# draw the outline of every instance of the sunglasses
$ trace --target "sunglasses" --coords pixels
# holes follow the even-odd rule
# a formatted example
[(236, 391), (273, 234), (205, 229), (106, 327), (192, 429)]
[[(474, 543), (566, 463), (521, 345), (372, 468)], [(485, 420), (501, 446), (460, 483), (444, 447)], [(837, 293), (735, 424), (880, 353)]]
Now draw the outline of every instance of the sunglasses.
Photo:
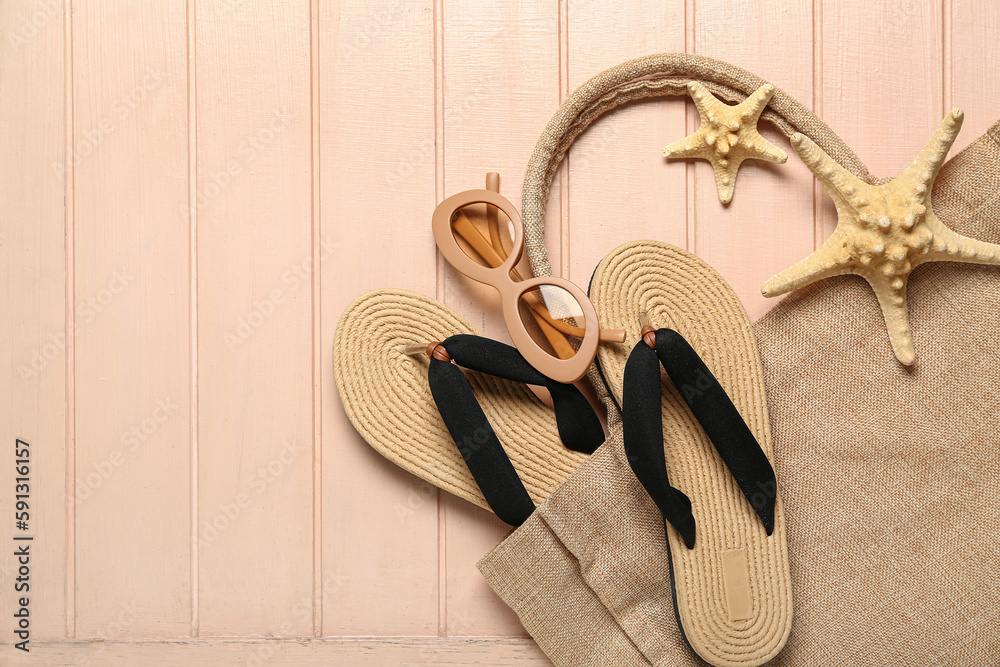
[[(522, 257), (524, 246), (524, 228), (518, 212), (510, 202), (499, 194), (499, 175), (491, 172), (487, 177), (487, 189), (468, 190), (445, 199), (435, 210), (432, 217), (432, 227), (437, 246), (444, 257), (455, 269), (473, 280), (494, 287), (500, 294), (504, 321), (515, 347), (536, 370), (557, 382), (574, 382), (582, 378), (595, 357), (599, 341), (623, 343), (626, 337), (623, 330), (601, 330), (595, 309), (587, 296), (578, 286), (563, 278), (549, 277), (522, 278), (515, 267)], [(486, 221), (478, 227), (474, 220)]]

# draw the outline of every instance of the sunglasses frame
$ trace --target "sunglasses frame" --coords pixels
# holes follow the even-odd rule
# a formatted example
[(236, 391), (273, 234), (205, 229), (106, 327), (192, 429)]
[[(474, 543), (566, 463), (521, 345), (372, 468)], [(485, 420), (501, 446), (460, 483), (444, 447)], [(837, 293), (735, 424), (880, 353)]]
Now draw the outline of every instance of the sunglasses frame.
[[(450, 196), (437, 206), (432, 217), (432, 230), (439, 250), (452, 267), (477, 282), (491, 286), (500, 294), (503, 319), (514, 346), (535, 369), (554, 380), (565, 383), (575, 382), (583, 377), (595, 357), (600, 337), (600, 328), (596, 312), (589, 298), (578, 286), (566, 279), (558, 277), (536, 277), (516, 282), (510, 275), (521, 258), (524, 250), (524, 228), (520, 216), (510, 201), (496, 192), (484, 189), (473, 189)], [(521, 318), (518, 307), (521, 296), (539, 286), (553, 286), (564, 290), (576, 300), (583, 314), (584, 334), (574, 355), (568, 359), (561, 359), (549, 353), (532, 337)], [(453, 225), (454, 216), (460, 209), (477, 204), (485, 204), (496, 207), (507, 216), (514, 231), (513, 246), (510, 253), (500, 266), (494, 267), (485, 266), (467, 254), (459, 244)]]

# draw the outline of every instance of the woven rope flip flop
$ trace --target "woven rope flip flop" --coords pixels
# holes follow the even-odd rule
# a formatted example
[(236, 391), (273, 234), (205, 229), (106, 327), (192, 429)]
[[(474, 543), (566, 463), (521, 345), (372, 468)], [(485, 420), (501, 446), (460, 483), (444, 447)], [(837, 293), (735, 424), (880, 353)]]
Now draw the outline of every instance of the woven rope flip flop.
[[(518, 525), (605, 439), (598, 418), (576, 387), (553, 382), (530, 367), (513, 348), (480, 336), (471, 324), (452, 309), (428, 297), (407, 290), (381, 289), (363, 294), (345, 309), (335, 334), (333, 353), (334, 373), (342, 404), (351, 422), (368, 443), (384, 457), (423, 480), (492, 512), (512, 525)], [(524, 383), (547, 387), (555, 403), (555, 410), (545, 405)], [(441, 341), (426, 354), (411, 352)]]
[[(765, 497), (775, 498), (774, 473), (756, 478), (746, 472), (756, 463), (769, 470), (772, 450), (765, 390), (758, 352), (745, 310), (729, 285), (706, 263), (682, 249), (652, 241), (637, 241), (620, 246), (601, 261), (593, 277), (589, 294), (603, 324), (624, 329), (636, 346), (602, 346), (598, 354), (598, 367), (611, 395), (622, 408), (626, 451), (638, 476), (670, 523), (672, 503), (675, 518), (689, 498), (691, 524), (667, 527), (665, 557), (670, 559), (675, 611), (685, 639), (698, 655), (715, 666), (760, 665), (775, 657), (789, 636), (792, 612), (784, 517), (779, 499), (772, 505), (773, 517), (768, 521)], [(629, 419), (650, 397), (661, 403), (662, 414), (662, 449), (643, 458), (643, 449), (634, 444), (651, 420), (634, 418), (630, 434)], [(630, 387), (637, 375), (637, 358), (644, 354), (654, 365), (653, 386)], [(662, 374), (662, 390), (656, 393), (660, 357), (669, 372)], [(725, 414), (726, 394), (739, 413)], [(639, 318), (642, 313), (657, 331), (643, 328)], [(667, 467), (657, 480), (656, 458)], [(644, 337), (657, 348), (643, 353)], [(685, 356), (693, 349), (705, 365)], [(744, 421), (749, 431), (740, 439)]]

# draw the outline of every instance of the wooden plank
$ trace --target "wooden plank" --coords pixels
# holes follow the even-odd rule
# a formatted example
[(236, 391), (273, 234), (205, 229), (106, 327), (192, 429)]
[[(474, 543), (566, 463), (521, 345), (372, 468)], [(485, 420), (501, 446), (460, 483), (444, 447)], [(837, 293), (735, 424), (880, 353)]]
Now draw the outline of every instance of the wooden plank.
[(377, 455), (353, 429), (338, 402), (332, 370), (331, 342), (343, 307), (364, 291), (378, 287), (402, 287), (434, 296), (436, 253), (428, 222), (435, 204), (434, 43), (433, 2), (345, 0), (336, 3), (321, 3), (319, 20), (321, 220), (321, 239), (334, 250), (322, 265), (323, 504), (323, 632), (327, 635), (437, 635), (439, 623), (437, 509), (437, 491)]
[(196, 4), (197, 193), (199, 466), (198, 513), (199, 569), (199, 629), (202, 636), (250, 634), (300, 635), (313, 633), (312, 244), (310, 53), (310, 7), (308, 2), (230, 4), (206, 0)]
[[(758, 127), (765, 138), (781, 148), (790, 157), (784, 165), (755, 160), (745, 162), (739, 172), (732, 202), (725, 207), (719, 201), (712, 166), (705, 160), (694, 161), (695, 252), (713, 266), (733, 286), (754, 321), (776, 303), (761, 296), (760, 287), (770, 277), (812, 253), (814, 245), (813, 176), (791, 149), (786, 137), (764, 121)], [(738, 64), (810, 106), (813, 98), (812, 35), (812, 0), (767, 0), (757, 4), (735, 3), (724, 0), (699, 0), (695, 6), (695, 52)], [(692, 130), (700, 125), (692, 105)]]
[[(501, 173), (501, 193), (520, 210), (521, 182), (531, 151), (546, 123), (559, 104), (559, 17), (557, 3), (516, 2), (475, 5), (448, 1), (443, 5), (443, 142), (444, 191), (438, 194), (445, 197), (469, 188), (483, 188), (487, 171)], [(447, 497), (445, 513), (447, 636), (525, 634), (515, 615), (498, 599), (477, 571), (474, 564), (509, 532), (509, 528), (489, 513), (459, 499)], [(494, 289), (474, 283), (445, 265), (444, 300), (492, 338), (510, 342), (500, 315), (498, 298)], [(560, 267), (559, 219), (550, 213), (559, 211), (559, 191), (554, 189), (550, 201), (546, 240), (553, 266)], [(424, 234), (429, 234), (429, 215), (417, 220)]]
[[(0, 434), (4, 451), (0, 466), (0, 492), (4, 498), (0, 534), (4, 546), (0, 560), (0, 617), (13, 619), (21, 592), (29, 601), (31, 640), (66, 637), (66, 379), (67, 375), (65, 191), (66, 141), (64, 96), (64, 15), (62, 2), (41, 3), (21, 0), (0, 4), (0, 124), (4, 128), (3, 157), (0, 168), (0, 274), (0, 374)], [(29, 443), (28, 531), (17, 529), (12, 514), (15, 489), (15, 445), (18, 437)], [(14, 536), (33, 535), (30, 590), (15, 592), (18, 565), (12, 545)]]
[[(183, 2), (81, 1), (73, 4), (74, 136), (81, 158), (74, 171), (75, 271), (77, 332), (75, 353), (76, 495), (82, 499), (76, 510), (76, 636), (148, 637), (189, 635), (191, 609), (190, 582), (189, 393), (190, 389), (189, 270), (186, 17)], [(133, 623), (120, 628), (115, 624), (124, 607), (134, 610)]]
[[(942, 86), (942, 3), (938, 0), (874, 0), (862, 3), (824, 3), (820, 25), (822, 68), (820, 72), (821, 115), (862, 160), (874, 176), (895, 177), (911, 163), (943, 117)], [(828, 196), (823, 194), (823, 226), (827, 236), (836, 226), (836, 214)]]
[(945, 106), (962, 108), (966, 114), (962, 130), (952, 150), (952, 156), (980, 136), (1000, 118), (1000, 88), (995, 84), (1000, 78), (1000, 41), (996, 38), (1000, 31), (1000, 4), (980, 0), (947, 0), (945, 4), (951, 20), (946, 25), (946, 64), (951, 63), (946, 71)]
[[(636, 239), (655, 239), (683, 247), (687, 246), (686, 183), (684, 163), (667, 163), (662, 156), (662, 147), (685, 132), (684, 103), (677, 97), (665, 97), (623, 107), (598, 120), (574, 143), (563, 171), (568, 166), (568, 219), (562, 247), (570, 267), (570, 279), (586, 290), (596, 266), (605, 255), (620, 244)], [(609, 12), (603, 3), (570, 3), (568, 15), (568, 65), (570, 93), (602, 70), (643, 54), (685, 51), (684, 3), (661, 3), (644, 0), (626, 12)]]
[(151, 642), (103, 641), (99, 642), (67, 641), (41, 642), (34, 646), (30, 655), (13, 651), (9, 645), (0, 645), (0, 650), (12, 656), (10, 666), (15, 667), (43, 664), (53, 667), (77, 667), (81, 665), (100, 665), (104, 667), (129, 667), (153, 664), (163, 667), (214, 667), (218, 665), (295, 665), (299, 667), (326, 667), (333, 664), (343, 667), (378, 665), (454, 665), (487, 664), (499, 667), (552, 664), (530, 639), (422, 639), (406, 637), (382, 637), (357, 639), (233, 640), (182, 640)]

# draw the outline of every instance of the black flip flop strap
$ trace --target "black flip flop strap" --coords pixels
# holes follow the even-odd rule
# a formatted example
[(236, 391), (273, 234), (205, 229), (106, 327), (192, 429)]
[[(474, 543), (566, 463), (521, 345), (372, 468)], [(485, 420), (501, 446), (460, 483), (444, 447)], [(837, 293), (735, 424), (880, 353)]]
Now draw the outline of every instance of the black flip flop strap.
[(689, 549), (694, 547), (696, 528), (691, 502), (686, 495), (669, 484), (664, 454), (661, 395), (660, 365), (655, 351), (641, 340), (633, 349), (627, 361), (624, 373), (622, 414), (623, 434), (626, 454), (630, 465), (636, 476), (660, 510), (665, 520), (678, 531)]
[(552, 381), (532, 368), (514, 348), (492, 340), (468, 335), (459, 335), (446, 339), (442, 345), (456, 364), (431, 358), (428, 379), (433, 398), (452, 437), (489, 506), (497, 516), (510, 525), (519, 526), (531, 515), (535, 506), (475, 396), (459, 365), (484, 373), (508, 379), (547, 387), (552, 395), (561, 437), (572, 439), (577, 448), (589, 449), (590, 454), (604, 439), (600, 421), (578, 389)]
[(448, 338), (442, 344), (457, 364), (468, 369), (522, 383), (545, 387), (551, 395), (560, 438), (566, 447), (574, 451), (590, 455), (605, 441), (604, 433), (600, 420), (587, 400), (576, 386), (552, 380), (532, 367), (514, 347), (491, 339), (472, 335), (460, 334)]
[(460, 452), (489, 506), (500, 519), (513, 526), (520, 526), (536, 508), (498, 439), (460, 368), (452, 363), (431, 358), (428, 376), (431, 391), (440, 413)]
[(715, 447), (753, 509), (763, 522), (769, 536), (773, 531), (777, 486), (774, 470), (755, 437), (728, 395), (699, 355), (678, 332), (666, 328), (655, 331), (656, 355), (677, 389)]

